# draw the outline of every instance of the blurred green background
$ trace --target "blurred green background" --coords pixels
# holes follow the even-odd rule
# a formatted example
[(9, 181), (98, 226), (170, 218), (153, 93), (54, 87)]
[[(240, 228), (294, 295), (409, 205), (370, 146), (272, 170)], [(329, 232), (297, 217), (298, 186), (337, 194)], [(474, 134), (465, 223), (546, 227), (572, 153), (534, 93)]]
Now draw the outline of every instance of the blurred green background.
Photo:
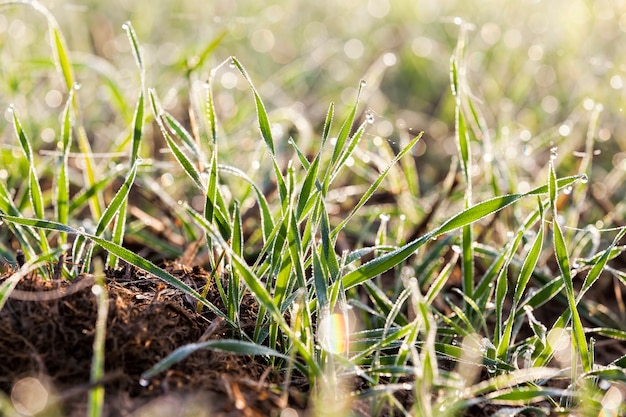
[[(475, 140), (476, 176), (481, 175), (481, 162), (497, 165), (503, 191), (526, 191), (544, 171), (550, 147), (558, 146), (563, 176), (575, 172), (592, 112), (602, 110), (597, 131), (592, 184), (595, 192), (617, 206), (616, 218), (621, 219), (622, 184), (626, 167), (626, 139), (623, 112), (626, 77), (626, 1), (620, 0), (423, 1), (360, 0), (330, 1), (182, 1), (158, 2), (125, 0), (72, 2), (51, 0), (42, 2), (55, 16), (67, 41), (81, 86), (82, 117), (95, 152), (108, 152), (125, 137), (139, 87), (139, 77), (122, 23), (132, 21), (147, 61), (147, 85), (156, 88), (166, 108), (187, 124), (189, 106), (194, 99), (202, 101), (202, 86), (212, 70), (233, 54), (243, 63), (260, 92), (275, 124), (276, 142), (284, 144), (291, 135), (305, 151), (318, 137), (329, 102), (336, 102), (340, 116), (354, 100), (360, 79), (367, 80), (362, 109), (373, 117), (374, 122), (367, 132), (365, 147), (378, 147), (383, 140), (392, 145), (425, 130), (425, 138), (415, 152), (422, 189), (432, 187), (447, 173), (450, 156), (457, 152), (453, 138), (454, 106), (449, 87), (449, 64), (462, 26), (468, 28), (466, 51), (468, 84), (489, 126), (490, 143)], [(58, 133), (58, 118), (66, 96), (60, 75), (53, 71), (45, 19), (30, 8), (16, 5), (0, 9), (0, 109), (14, 104), (39, 149), (54, 149)], [(249, 169), (262, 145), (255, 127), (254, 104), (244, 80), (233, 68), (223, 64), (215, 74), (216, 104), (224, 140), (221, 152), (235, 164)], [(17, 143), (8, 120), (1, 124), (4, 157)], [(159, 157), (159, 138), (154, 134), (153, 146), (143, 150), (144, 156)], [(206, 60), (190, 71), (204, 51), (209, 51)], [(0, 177), (7, 178), (8, 172), (0, 167)], [(507, 176), (513, 165), (516, 175)]]

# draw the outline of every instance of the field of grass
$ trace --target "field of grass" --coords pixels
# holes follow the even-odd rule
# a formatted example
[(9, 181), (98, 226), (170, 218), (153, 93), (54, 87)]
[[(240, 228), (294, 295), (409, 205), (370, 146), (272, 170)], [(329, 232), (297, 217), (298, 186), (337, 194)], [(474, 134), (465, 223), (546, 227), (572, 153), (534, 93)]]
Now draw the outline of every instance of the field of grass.
[[(244, 415), (259, 415), (237, 389), (254, 378), (261, 396), (275, 398), (272, 415), (349, 416), (353, 415), (472, 416), (555, 415), (626, 416), (625, 222), (626, 130), (623, 113), (626, 83), (626, 6), (623, 1), (541, 1), (507, 2), (418, 1), (220, 2), (208, 6), (192, 0), (159, 5), (143, 2), (0, 1), (0, 104), (5, 118), (0, 125), (0, 257), (0, 358), (13, 354), (7, 328), (27, 329), (15, 337), (30, 341), (24, 312), (37, 300), (24, 301), (32, 280), (40, 280), (36, 296), (51, 288), (77, 288), (88, 282), (94, 304), (91, 328), (76, 331), (88, 335), (93, 347), (86, 356), (83, 410), (91, 416), (112, 415), (112, 345), (116, 339), (118, 292), (129, 277), (154, 291), (153, 308), (162, 293), (190, 323), (204, 323), (201, 337), (168, 346), (169, 352), (132, 365), (130, 397), (191, 391), (171, 383), (211, 371), (184, 365), (201, 354), (224, 354), (240, 368), (262, 367), (261, 374), (224, 373), (214, 391), (234, 401), (229, 410)], [(66, 400), (72, 387), (51, 378), (51, 400), (33, 406), (19, 387), (55, 366), (36, 358), (37, 365), (14, 377), (0, 376), (0, 415), (79, 415)], [(31, 357), (47, 357), (31, 341)], [(167, 332), (151, 338), (172, 341)], [(171, 319), (163, 308), (163, 323)]]

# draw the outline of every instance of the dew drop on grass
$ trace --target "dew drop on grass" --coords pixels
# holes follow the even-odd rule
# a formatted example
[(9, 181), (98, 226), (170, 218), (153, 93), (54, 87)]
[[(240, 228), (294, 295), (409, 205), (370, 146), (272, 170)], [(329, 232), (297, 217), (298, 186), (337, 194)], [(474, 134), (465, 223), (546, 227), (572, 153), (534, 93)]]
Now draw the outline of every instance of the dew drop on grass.
[(558, 156), (558, 148), (556, 147), (552, 147), (550, 150), (550, 158), (551, 160), (555, 160)]
[(573, 189), (571, 188), (573, 187), (569, 186), (564, 189), (564, 194), (569, 195), (571, 194)]
[(97, 296), (101, 294), (103, 291), (103, 290), (102, 286), (98, 285), (93, 285), (91, 289), (92, 293)]
[(599, 381), (598, 386), (600, 389), (605, 391), (609, 389), (611, 387), (611, 383), (607, 380), (603, 379)]
[(365, 88), (367, 84), (368, 83), (364, 80), (361, 80), (360, 82), (360, 86), (361, 88)]
[(143, 387), (147, 387), (150, 383), (148, 379), (144, 378), (140, 378), (139, 383), (139, 385)]
[(14, 111), (14, 105), (12, 104), (10, 104), (7, 110), (9, 113), (13, 113)]
[(72, 86), (72, 88), (76, 91), (80, 90), (82, 86), (80, 83), (75, 82)]
[(229, 61), (229, 67), (235, 69), (233, 68), (237, 68), (236, 67), (234, 60), (231, 58)]
[(367, 124), (373, 124), (375, 120), (374, 116), (371, 112), (367, 112), (365, 116)]
[(130, 26), (128, 22), (126, 22), (122, 24), (122, 29), (125, 30), (129, 30), (130, 28)]
[(580, 179), (581, 183), (586, 184), (588, 183), (589, 179), (587, 175), (585, 174), (583, 174)]

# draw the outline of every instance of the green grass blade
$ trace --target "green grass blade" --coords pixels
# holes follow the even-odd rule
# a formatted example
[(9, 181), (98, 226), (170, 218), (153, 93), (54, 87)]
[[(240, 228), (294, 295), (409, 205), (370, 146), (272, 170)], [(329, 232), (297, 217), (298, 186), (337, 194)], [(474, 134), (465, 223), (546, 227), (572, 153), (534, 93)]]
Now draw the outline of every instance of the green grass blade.
[(139, 44), (137, 40), (136, 33), (130, 21), (126, 21), (121, 27), (126, 31), (136, 63), (139, 68), (142, 75), (142, 80), (145, 72), (144, 63), (143, 57), (140, 50)]
[(213, 149), (212, 155), (206, 194), (206, 199), (205, 204), (204, 215), (208, 222), (213, 222), (214, 214), (216, 209), (215, 204), (217, 199), (218, 187), (218, 179), (217, 156), (217, 145), (215, 145)]
[(301, 187), (296, 206), (296, 217), (300, 222), (306, 213), (307, 202), (314, 197), (314, 189), (317, 178), (320, 162), (321, 155), (319, 152), (308, 168), (305, 179)]
[(211, 135), (212, 144), (215, 145), (217, 144), (217, 123), (215, 111), (213, 94), (212, 87), (212, 83), (207, 83), (206, 88), (206, 114), (209, 124), (210, 131)]
[(271, 356), (285, 359), (289, 359), (289, 357), (275, 350), (265, 346), (242, 340), (228, 339), (223, 339), (219, 340), (211, 340), (204, 342), (188, 344), (178, 348), (141, 375), (142, 380), (148, 382), (149, 379), (173, 366), (199, 350), (208, 349), (240, 355), (261, 356)]
[[(556, 201), (557, 191), (555, 170), (552, 161), (549, 167), (549, 194), (553, 217), (554, 247), (558, 265), (561, 272), (565, 288), (572, 321), (574, 345), (572, 349), (576, 348), (578, 350), (584, 372), (590, 372), (592, 364), (589, 358), (589, 350), (584, 330), (577, 308), (569, 258), (565, 241), (557, 216), (557, 208)], [(574, 366), (572, 373), (576, 372)]]
[[(97, 317), (95, 327), (95, 332), (91, 365), (90, 382), (93, 384), (98, 384), (104, 375), (105, 369), (105, 351), (106, 329), (109, 301), (108, 294), (106, 289), (104, 271), (100, 261), (95, 268), (95, 284), (92, 290), (96, 295), (97, 309)], [(89, 390), (88, 405), (88, 413), (89, 417), (100, 417), (103, 413), (105, 392), (103, 385), (96, 385)]]
[(120, 188), (116, 193), (108, 206), (105, 210), (97, 225), (95, 232), (95, 236), (100, 236), (109, 225), (114, 216), (119, 213), (122, 205), (127, 199), (131, 188), (134, 182), (137, 170), (137, 164), (134, 164), (131, 168), (124, 182)]
[(139, 151), (141, 140), (143, 135), (144, 115), (145, 100), (144, 96), (143, 87), (139, 93), (139, 97), (137, 103), (134, 114), (132, 128), (132, 145), (130, 157), (130, 163), (131, 165), (135, 163), (139, 155)]
[(164, 111), (163, 115), (163, 119), (165, 123), (178, 138), (180, 138), (182, 142), (189, 151), (195, 156), (199, 163), (203, 163), (205, 162), (203, 153), (194, 139), (190, 132), (169, 113)]
[(313, 247), (312, 249), (313, 261), (313, 273), (314, 285), (318, 306), (322, 310), (328, 307), (329, 300), (328, 297), (328, 284), (327, 279), (324, 272), (324, 268), (318, 254), (317, 248)]
[[(37, 176), (33, 154), (29, 139), (28, 139), (18, 118), (15, 110), (11, 107), (15, 133), (18, 138), (24, 154), (27, 160), (29, 168), (29, 177), (28, 181), (29, 185), (29, 193), (31, 205), (34, 213), (36, 217), (41, 219), (45, 218), (43, 196), (40, 184)], [(44, 230), (40, 230), (40, 236), (39, 243), (43, 252), (49, 252), (49, 247)]]
[(577, 302), (579, 302), (584, 294), (590, 289), (600, 276), (601, 273), (604, 269), (607, 263), (614, 255), (614, 249), (618, 243), (626, 234), (626, 228), (622, 228), (618, 233), (608, 248), (603, 252), (601, 256), (596, 259), (586, 277), (582, 287), (577, 297)]
[[(330, 169), (327, 170), (323, 183), (323, 194), (326, 195), (328, 191), (331, 177), (337, 169), (337, 162), (344, 149), (345, 144), (348, 138), (353, 125), (363, 87), (365, 86), (365, 82), (361, 81), (355, 102), (348, 116), (344, 121), (341, 128), (336, 141), (331, 158), (330, 165)], [(330, 120), (328, 115), (331, 115), (330, 108), (328, 113), (325, 128), (324, 135), (329, 134), (326, 130), (330, 128)]]
[(339, 173), (341, 168), (345, 166), (346, 162), (352, 155), (364, 133), (366, 126), (370, 123), (366, 122), (363, 122), (348, 142), (345, 150), (341, 154), (337, 162), (330, 179), (329, 184), (333, 182)]
[(231, 57), (232, 62), (234, 65), (240, 72), (248, 83), (253, 93), (256, 106), (257, 116), (261, 133), (264, 140), (273, 157), (275, 154), (275, 150), (269, 119), (263, 103), (249, 75), (237, 58)]
[[(61, 154), (59, 164), (59, 172), (56, 184), (56, 202), (55, 206), (56, 212), (56, 219), (59, 223), (68, 224), (69, 216), (69, 179), (67, 174), (69, 153), (71, 146), (72, 127), (71, 118), (71, 103), (73, 99), (73, 90), (71, 90), (70, 95), (65, 105), (62, 117), (61, 130)], [(67, 238), (65, 234), (59, 234), (59, 240), (60, 244), (66, 244)]]
[(75, 82), (72, 65), (68, 54), (65, 40), (60, 30), (54, 21), (49, 18), (50, 36), (52, 40), (52, 44), (56, 63), (60, 72), (62, 75), (66, 85), (67, 90), (70, 91), (73, 87)]
[(517, 306), (521, 300), (525, 290), (539, 259), (543, 245), (544, 228), (540, 226), (537, 234), (529, 252), (527, 253), (518, 278), (516, 282), (514, 293), (514, 306)]
[(169, 148), (172, 152), (174, 156), (185, 172), (192, 180), (198, 189), (205, 193), (205, 188), (199, 172), (197, 169), (180, 147), (171, 137), (167, 131), (163, 122), (162, 116), (163, 112), (162, 108), (159, 103), (154, 89), (149, 89), (149, 95), (151, 108), (156, 121), (165, 140)]
[(330, 221), (324, 200), (320, 198), (319, 202), (320, 212), (320, 230), (321, 240), (323, 259), (325, 264), (330, 271), (332, 283), (338, 280), (340, 272), (340, 266), (331, 236), (330, 227)]
[(334, 103), (330, 103), (325, 120), (321, 141), (320, 150), (323, 148), (329, 136), (334, 114)]

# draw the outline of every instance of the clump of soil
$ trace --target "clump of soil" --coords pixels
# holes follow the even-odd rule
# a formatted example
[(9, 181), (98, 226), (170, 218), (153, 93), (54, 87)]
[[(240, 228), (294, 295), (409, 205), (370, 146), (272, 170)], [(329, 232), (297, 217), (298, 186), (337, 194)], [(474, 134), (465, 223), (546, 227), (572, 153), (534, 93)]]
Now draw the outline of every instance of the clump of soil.
[[(281, 407), (280, 374), (258, 358), (245, 357), (208, 350), (199, 351), (142, 386), (139, 376), (178, 347), (206, 339), (210, 328), (210, 338), (235, 338), (234, 330), (220, 325), (219, 320), (205, 309), (202, 314), (196, 313), (196, 305), (179, 292), (152, 276), (132, 268), (105, 271), (109, 302), (105, 356), (106, 372), (101, 384), (105, 387), (105, 416), (176, 415), (225, 415), (266, 416), (276, 414)], [(60, 414), (66, 416), (85, 416), (86, 412), (95, 325), (97, 312), (96, 296), (91, 292), (93, 276), (83, 275), (70, 282), (59, 280), (43, 280), (34, 273), (21, 280), (0, 312), (0, 394), (10, 395), (15, 384), (27, 377), (34, 377), (51, 387)], [(165, 269), (185, 282), (200, 287), (206, 284), (209, 274), (201, 268), (171, 264)], [(241, 323), (254, 325), (256, 306), (252, 298), (245, 298), (241, 310)], [(207, 298), (219, 307), (222, 301), (214, 288)], [(10, 272), (0, 277), (0, 284), (10, 276)], [(290, 406), (298, 408), (306, 406), (301, 402)]]

